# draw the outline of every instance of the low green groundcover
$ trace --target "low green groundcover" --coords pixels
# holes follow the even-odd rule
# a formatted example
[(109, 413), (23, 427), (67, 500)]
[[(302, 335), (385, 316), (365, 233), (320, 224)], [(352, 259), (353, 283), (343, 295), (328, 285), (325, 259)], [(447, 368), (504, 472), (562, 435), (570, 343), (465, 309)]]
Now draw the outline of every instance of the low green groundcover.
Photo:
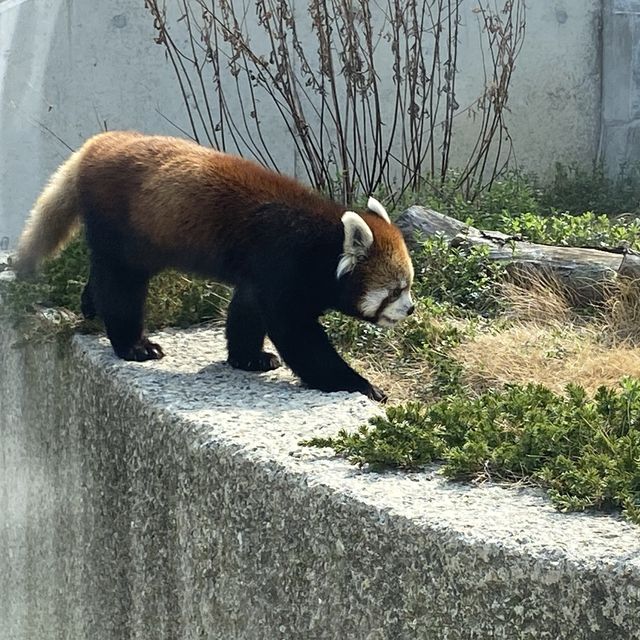
[(510, 481), (524, 481), (546, 488), (554, 504), (561, 510), (622, 510), (631, 521), (640, 524), (640, 380), (627, 378), (621, 381), (619, 389), (601, 387), (591, 399), (579, 385), (568, 385), (564, 395), (559, 395), (540, 385), (511, 385), (501, 390), (491, 390), (475, 398), (450, 396), (430, 405), (414, 403), (388, 408), (385, 416), (375, 417), (353, 434), (342, 429), (334, 438), (315, 438), (303, 444), (310, 446), (330, 447), (354, 463), (378, 469), (388, 467), (413, 469), (431, 462), (442, 461), (442, 473), (453, 479), (477, 479), (485, 477)]
[[(3, 283), (0, 289), (0, 315), (4, 314), (15, 320), (22, 320), (39, 307), (63, 308), (79, 316), (81, 293), (88, 278), (89, 260), (87, 245), (82, 238), (77, 238), (64, 249), (59, 257), (47, 260), (37, 275), (31, 280), (20, 280)], [(154, 277), (151, 281), (146, 305), (145, 324), (150, 331), (167, 326), (186, 327), (220, 317), (229, 300), (229, 288), (201, 278), (169, 270)]]

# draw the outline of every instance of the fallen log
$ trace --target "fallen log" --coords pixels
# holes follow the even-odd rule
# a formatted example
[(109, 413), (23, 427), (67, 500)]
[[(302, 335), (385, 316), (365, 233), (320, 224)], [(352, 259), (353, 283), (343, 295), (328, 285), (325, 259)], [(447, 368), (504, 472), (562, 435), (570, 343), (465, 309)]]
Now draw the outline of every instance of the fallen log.
[(433, 210), (415, 205), (402, 213), (397, 222), (409, 246), (414, 247), (420, 240), (439, 234), (453, 247), (487, 246), (489, 259), (505, 264), (508, 273), (515, 279), (522, 281), (534, 275), (552, 278), (559, 283), (576, 302), (601, 302), (606, 295), (607, 289), (621, 276), (633, 279), (640, 279), (640, 255), (624, 246), (608, 249), (585, 247), (566, 247), (533, 243), (497, 231), (481, 230)]

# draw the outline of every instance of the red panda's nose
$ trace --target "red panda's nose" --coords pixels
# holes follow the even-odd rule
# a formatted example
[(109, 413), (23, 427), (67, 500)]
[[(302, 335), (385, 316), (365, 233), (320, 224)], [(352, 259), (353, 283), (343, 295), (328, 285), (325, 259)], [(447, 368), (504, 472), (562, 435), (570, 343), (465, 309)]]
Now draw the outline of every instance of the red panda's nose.
[(415, 305), (411, 305), (407, 310), (407, 315), (410, 315), (414, 313), (415, 309)]

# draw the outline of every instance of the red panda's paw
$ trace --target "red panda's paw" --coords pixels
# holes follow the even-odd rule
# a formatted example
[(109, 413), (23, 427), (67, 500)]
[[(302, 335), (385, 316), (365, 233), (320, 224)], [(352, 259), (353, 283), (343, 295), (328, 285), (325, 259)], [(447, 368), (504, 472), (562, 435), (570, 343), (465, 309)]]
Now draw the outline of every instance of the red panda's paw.
[(122, 358), (131, 361), (143, 362), (149, 360), (156, 360), (161, 359), (164, 355), (162, 348), (156, 343), (154, 343), (143, 337), (123, 353), (117, 353)]
[(383, 403), (387, 402), (388, 398), (387, 394), (379, 388), (373, 385), (369, 385), (368, 389), (365, 390), (364, 393), (367, 397), (377, 402)]
[(281, 363), (278, 357), (274, 354), (267, 352), (261, 352), (254, 357), (248, 358), (229, 357), (228, 360), (229, 365), (235, 368), (250, 371), (264, 372), (273, 370), (281, 366)]

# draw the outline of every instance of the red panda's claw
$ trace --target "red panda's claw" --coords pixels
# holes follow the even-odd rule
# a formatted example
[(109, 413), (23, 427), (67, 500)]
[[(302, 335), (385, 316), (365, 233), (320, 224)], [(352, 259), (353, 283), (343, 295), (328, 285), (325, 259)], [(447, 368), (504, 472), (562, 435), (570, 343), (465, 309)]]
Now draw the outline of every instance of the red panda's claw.
[(145, 339), (144, 343), (149, 359), (160, 359), (164, 357), (164, 353), (161, 347), (156, 343), (151, 342)]
[(369, 388), (366, 392), (365, 395), (376, 402), (385, 403), (387, 402), (388, 398), (387, 394), (379, 388), (371, 384)]
[(267, 352), (261, 352), (256, 356), (248, 359), (244, 358), (242, 359), (229, 357), (228, 362), (232, 367), (248, 371), (253, 371), (264, 372), (273, 370), (281, 366), (281, 363), (278, 357), (274, 354)]
[(123, 354), (118, 353), (124, 360), (143, 362), (149, 360), (156, 360), (161, 359), (164, 355), (162, 348), (157, 344), (150, 341), (146, 338), (143, 338), (133, 345)]

